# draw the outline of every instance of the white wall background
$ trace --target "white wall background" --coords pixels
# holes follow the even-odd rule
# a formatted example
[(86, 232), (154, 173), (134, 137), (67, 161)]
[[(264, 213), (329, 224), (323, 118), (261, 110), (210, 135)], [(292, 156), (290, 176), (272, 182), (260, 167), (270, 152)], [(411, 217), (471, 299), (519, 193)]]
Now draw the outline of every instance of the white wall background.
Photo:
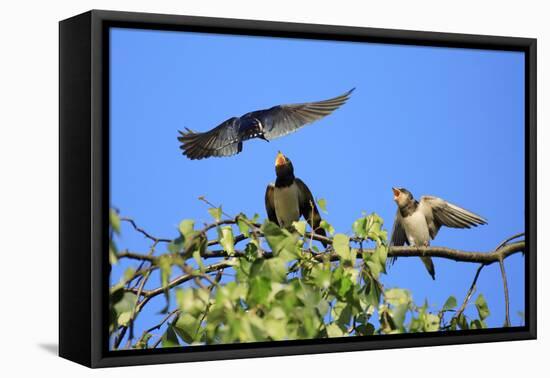
[(6, 1), (1, 5), (0, 40), (0, 225), (2, 264), (0, 271), (0, 375), (7, 377), (37, 374), (67, 376), (113, 376), (129, 375), (133, 377), (172, 376), (260, 377), (307, 375), (312, 377), (401, 375), (410, 377), (419, 376), (469, 377), (478, 376), (541, 376), (541, 371), (547, 371), (550, 330), (547, 321), (549, 301), (547, 296), (550, 279), (543, 277), (549, 270), (547, 253), (550, 242), (539, 237), (539, 341), (533, 341), (302, 356), (110, 369), (92, 371), (55, 356), (57, 340), (58, 153), (58, 21), (93, 8), (104, 9), (331, 24), (434, 31), (533, 37), (538, 38), (539, 203), (539, 235), (543, 236), (550, 225), (545, 217), (550, 210), (550, 202), (545, 194), (549, 189), (549, 175), (545, 165), (550, 162), (550, 151), (544, 147), (550, 142), (550, 136), (547, 128), (550, 84), (546, 69), (549, 65), (550, 31), (546, 1), (464, 0), (453, 3), (439, 0), (346, 1), (259, 0), (174, 0), (166, 1), (120, 0), (64, 1)]

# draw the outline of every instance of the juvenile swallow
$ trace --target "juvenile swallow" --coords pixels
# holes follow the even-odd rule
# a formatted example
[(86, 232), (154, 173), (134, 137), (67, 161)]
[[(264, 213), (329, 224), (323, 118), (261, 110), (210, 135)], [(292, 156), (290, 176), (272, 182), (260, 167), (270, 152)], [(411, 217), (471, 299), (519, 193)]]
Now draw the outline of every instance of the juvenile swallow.
[[(402, 246), (406, 244), (419, 247), (429, 246), (431, 241), (435, 238), (440, 228), (444, 226), (455, 228), (469, 228), (487, 224), (486, 220), (480, 216), (465, 209), (434, 196), (423, 196), (418, 202), (406, 188), (392, 188), (394, 197), (393, 198), (398, 207), (390, 239), (390, 246)], [(435, 279), (435, 269), (431, 257), (420, 257), (432, 278)], [(393, 263), (396, 258), (392, 258), (389, 262)]]
[(211, 157), (222, 157), (235, 155), (242, 151), (243, 141), (255, 138), (270, 141), (294, 132), (305, 125), (321, 119), (327, 116), (344, 104), (349, 98), (354, 89), (351, 90), (337, 97), (322, 101), (297, 104), (279, 105), (267, 109), (250, 112), (240, 117), (231, 117), (216, 127), (206, 132), (195, 132), (189, 129), (185, 132), (179, 131), (180, 135), (178, 138), (183, 155), (193, 160)]
[[(293, 166), (291, 160), (279, 152), (276, 157), (275, 163), (276, 181), (268, 185), (265, 194), (265, 205), (269, 220), (284, 228), (292, 229), (292, 223), (299, 220), (302, 215), (317, 235), (327, 236), (325, 230), (320, 227), (321, 217), (315, 203), (312, 193), (303, 181), (295, 177)], [(325, 247), (327, 243), (322, 243)]]

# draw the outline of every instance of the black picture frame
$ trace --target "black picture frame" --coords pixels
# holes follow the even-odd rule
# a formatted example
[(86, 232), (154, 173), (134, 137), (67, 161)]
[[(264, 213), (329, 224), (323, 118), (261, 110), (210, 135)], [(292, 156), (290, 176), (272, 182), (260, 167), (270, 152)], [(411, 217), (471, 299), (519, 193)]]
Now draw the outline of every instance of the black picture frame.
[[(93, 10), (59, 22), (59, 49), (60, 204), (59, 295), (59, 356), (90, 367), (101, 367), (288, 355), (379, 349), (535, 339), (537, 334), (536, 267), (536, 39), (368, 28), (197, 17)], [(192, 347), (109, 352), (107, 343), (108, 243), (109, 171), (109, 55), (108, 29), (113, 26), (165, 30), (177, 30), (229, 34), (351, 41), (517, 51), (525, 52), (525, 184), (526, 264), (525, 327), (520, 327), (407, 335), (392, 335)]]

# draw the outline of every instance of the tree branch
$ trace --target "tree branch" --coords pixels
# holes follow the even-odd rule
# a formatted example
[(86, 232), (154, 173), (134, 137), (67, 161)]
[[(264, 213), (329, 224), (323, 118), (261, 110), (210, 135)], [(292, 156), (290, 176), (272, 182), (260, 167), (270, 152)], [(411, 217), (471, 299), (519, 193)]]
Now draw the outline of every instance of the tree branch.
[[(426, 256), (435, 257), (453, 260), (459, 262), (480, 263), (485, 265), (489, 265), (509, 256), (519, 252), (524, 252), (525, 246), (525, 241), (520, 241), (505, 245), (491, 252), (466, 251), (444, 247), (431, 246), (429, 247), (409, 247), (411, 246), (390, 247), (387, 257), (421, 257)], [(118, 254), (118, 258), (127, 258), (155, 262), (155, 257), (133, 252), (124, 251)], [(204, 259), (215, 258), (224, 258), (231, 257), (223, 250), (208, 250), (201, 255)], [(358, 250), (358, 254), (370, 254), (374, 253), (374, 249)], [(332, 252), (328, 252), (331, 261), (338, 261), (338, 256)], [(236, 250), (233, 257), (242, 257), (246, 254), (240, 250)], [(319, 261), (328, 253), (319, 253), (314, 255)], [(273, 257), (272, 252), (265, 252), (263, 258), (269, 258)]]
[(480, 263), (485, 265), (489, 265), (516, 253), (525, 251), (525, 241), (519, 241), (501, 247), (489, 253), (483, 252), (470, 252), (443, 247), (422, 247), (418, 248), (414, 247), (391, 247), (388, 253), (388, 257), (395, 257), (426, 256), (444, 258), (460, 262)]
[[(499, 249), (489, 253), (479, 252), (470, 252), (442, 247), (424, 247), (420, 248), (412, 247), (392, 247), (388, 252), (388, 257), (412, 257), (429, 256), (450, 259), (456, 261), (482, 264), (476, 273), (476, 277), (470, 289), (466, 302), (469, 300), (482, 267), (502, 260), (513, 254), (524, 251), (526, 242), (522, 241), (509, 244), (504, 246)], [(205, 273), (208, 273), (232, 266), (233, 262), (229, 260), (224, 261), (207, 266), (203, 272), (199, 273), (187, 273), (176, 278), (169, 282), (167, 286), (141, 292), (140, 294), (144, 297), (143, 301), (138, 305), (138, 310), (142, 308), (150, 299), (170, 289)], [(225, 258), (229, 257), (225, 251), (220, 250), (218, 251), (209, 251), (202, 257), (206, 258), (217, 257)], [(150, 258), (147, 256), (128, 252), (118, 256), (120, 257), (139, 258)], [(332, 262), (338, 260), (338, 256), (334, 253), (330, 253), (329, 257)], [(321, 253), (314, 256), (319, 261), (323, 260), (325, 254)], [(363, 249), (362, 254), (374, 253), (374, 249)], [(236, 251), (234, 257), (240, 257), (244, 256), (244, 252), (240, 251)], [(273, 257), (272, 252), (265, 252), (263, 258), (269, 258)], [(127, 289), (137, 294), (139, 290), (133, 289)]]
[[(198, 272), (197, 274), (191, 273), (187, 273), (180, 276), (176, 278), (171, 281), (164, 287), (158, 287), (158, 288), (146, 291), (142, 291), (141, 294), (144, 298), (143, 301), (138, 304), (138, 311), (151, 299), (156, 296), (163, 293), (168, 290), (185, 282), (193, 279), (196, 277), (203, 277), (203, 273), (208, 273), (216, 271), (232, 266), (234, 264), (230, 261), (225, 261), (207, 266), (206, 266), (203, 272)], [(138, 294), (136, 289), (128, 289), (128, 291)]]

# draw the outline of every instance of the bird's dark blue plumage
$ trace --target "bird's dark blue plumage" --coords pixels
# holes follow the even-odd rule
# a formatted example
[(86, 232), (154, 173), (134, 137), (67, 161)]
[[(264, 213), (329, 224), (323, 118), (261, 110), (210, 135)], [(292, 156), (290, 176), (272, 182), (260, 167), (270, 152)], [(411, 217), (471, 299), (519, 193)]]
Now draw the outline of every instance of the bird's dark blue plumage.
[(225, 121), (213, 129), (200, 133), (189, 130), (185, 132), (179, 131), (180, 135), (178, 139), (181, 143), (180, 147), (185, 155), (191, 159), (201, 159), (211, 157), (220, 157), (234, 155), (242, 151), (242, 142), (256, 137), (268, 141), (284, 136), (297, 130), (303, 126), (318, 120), (330, 114), (345, 103), (354, 89), (353, 89), (340, 96), (322, 101), (298, 104), (280, 105), (267, 109), (250, 112), (240, 117), (234, 117)]
[(239, 126), (239, 130), (238, 133), (240, 138), (244, 141), (249, 139), (256, 138), (265, 139), (263, 132), (263, 126), (259, 119), (254, 117), (251, 113), (249, 113), (240, 118), (238, 122)]

